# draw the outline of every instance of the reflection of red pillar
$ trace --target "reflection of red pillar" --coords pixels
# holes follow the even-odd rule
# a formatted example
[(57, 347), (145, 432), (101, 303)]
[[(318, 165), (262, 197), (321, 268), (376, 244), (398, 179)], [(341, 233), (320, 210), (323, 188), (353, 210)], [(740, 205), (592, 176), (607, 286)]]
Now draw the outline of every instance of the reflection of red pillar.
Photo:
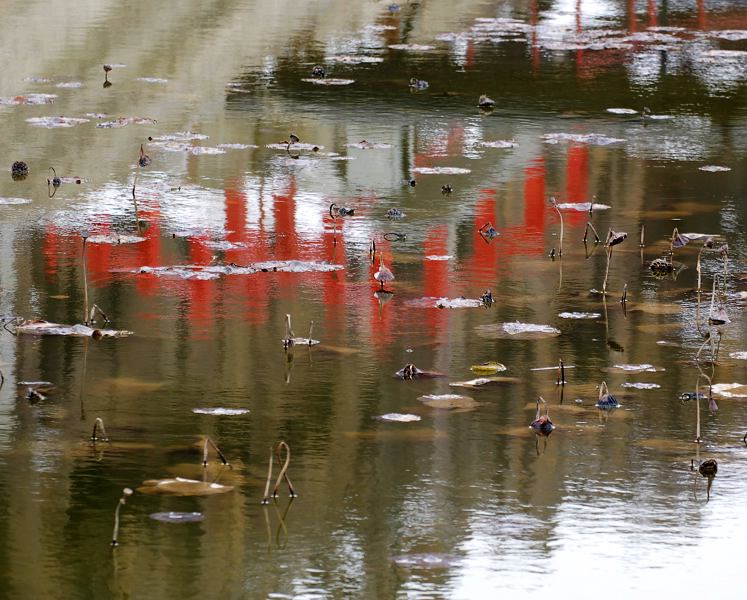
[(627, 0), (628, 27), (629, 33), (635, 33), (637, 30), (636, 5), (636, 0)]
[[(158, 210), (146, 211), (141, 210), (139, 214), (141, 219), (147, 221), (150, 225), (144, 233), (145, 241), (136, 244), (138, 253), (139, 266), (162, 266), (162, 253), (159, 222), (160, 218), (160, 214)], [(145, 296), (151, 295), (155, 293), (158, 286), (157, 276), (150, 274), (141, 274), (136, 279), (136, 286), (139, 292)]]
[(532, 161), (532, 164), (525, 169), (525, 179), (524, 192), (525, 204), (524, 223), (526, 228), (535, 232), (544, 232), (544, 219), (546, 207), (545, 194), (545, 174), (544, 160), (540, 158)]
[(699, 30), (703, 31), (707, 29), (706, 13), (704, 0), (697, 0), (698, 27)]
[(647, 9), (649, 20), (649, 27), (653, 27), (657, 26), (657, 9), (655, 0), (647, 0)]
[[(295, 222), (295, 194), (297, 190), (295, 178), (291, 178), (289, 189), (286, 194), (273, 194), (273, 210), (275, 225), (275, 260), (298, 260), (298, 237)], [(291, 298), (297, 295), (297, 274), (278, 274), (277, 278), (279, 290), (283, 298)]]
[[(226, 240), (235, 244), (242, 244), (241, 248), (227, 250), (225, 255), (227, 263), (242, 265), (266, 260), (268, 256), (269, 238), (261, 223), (259, 231), (247, 229), (248, 215), (246, 196), (229, 185), (225, 191), (225, 212), (226, 218), (225, 227), (228, 232)], [(227, 292), (226, 297), (236, 304), (236, 311), (250, 323), (259, 324), (267, 322), (270, 291), (270, 274), (259, 273), (255, 275), (226, 276), (225, 284)]]
[(484, 281), (487, 273), (494, 274), (497, 268), (498, 252), (498, 246), (502, 243), (499, 237), (487, 243), (479, 233), (480, 228), (490, 221), (497, 230), (498, 226), (496, 219), (496, 189), (482, 189), (475, 208), (474, 235), (473, 233), (474, 252), (473, 258), (469, 263), (469, 268), (471, 272), (471, 278), (476, 281)]
[(465, 70), (470, 70), (475, 66), (476, 50), (475, 45), (472, 39), (470, 38), (467, 45), (465, 65)]
[[(89, 282), (93, 285), (100, 287), (110, 282), (111, 278), (112, 244), (105, 243), (103, 244), (87, 244), (86, 249), (87, 265), (89, 273)], [(107, 224), (103, 224), (96, 229), (96, 235), (108, 235), (111, 231), (111, 227)]]
[[(582, 2), (581, 0), (577, 0), (575, 8), (575, 20), (576, 34), (580, 35), (582, 31), (582, 9), (581, 11)], [(576, 71), (577, 77), (580, 75), (583, 62), (584, 53), (582, 49), (578, 49), (576, 52)]]
[[(429, 297), (441, 297), (448, 296), (449, 290), (449, 262), (444, 260), (435, 261), (431, 260), (424, 260), (424, 296)], [(424, 243), (424, 255), (447, 255), (448, 230), (447, 226), (439, 226), (430, 231)], [(426, 309), (425, 313), (430, 335), (435, 337), (442, 332), (448, 318), (446, 310)]]
[[(214, 305), (216, 294), (217, 280), (189, 280), (187, 292), (189, 299), (189, 312), (188, 319), (193, 331), (193, 337), (204, 338), (207, 330), (213, 321)], [(210, 248), (206, 246), (207, 237), (196, 237), (188, 239), (189, 263), (199, 265), (206, 265), (210, 264), (213, 254)]]
[[(325, 330), (330, 333), (337, 329), (344, 329), (345, 323), (344, 319), (347, 290), (347, 284), (346, 273), (344, 269), (319, 274), (322, 279), (322, 284), (325, 314)], [(337, 264), (344, 263), (345, 251), (345, 241), (339, 230), (336, 236), (337, 243), (335, 246), (333, 235), (328, 233), (323, 233), (322, 245), (325, 259)], [(331, 220), (328, 215), (325, 220)]]
[[(581, 144), (569, 146), (566, 173), (566, 188), (565, 199), (570, 202), (581, 202), (586, 201), (588, 192), (588, 146)], [(566, 219), (572, 223), (586, 220), (586, 216), (583, 214), (572, 210)]]

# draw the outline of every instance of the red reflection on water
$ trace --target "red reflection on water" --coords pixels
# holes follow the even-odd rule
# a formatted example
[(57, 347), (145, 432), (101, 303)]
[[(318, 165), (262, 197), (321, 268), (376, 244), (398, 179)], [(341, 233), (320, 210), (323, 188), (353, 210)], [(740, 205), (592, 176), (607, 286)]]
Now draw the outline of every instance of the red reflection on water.
[[(423, 266), (424, 288), (424, 297), (449, 297), (449, 262), (445, 260), (424, 260)], [(448, 227), (444, 225), (430, 229), (423, 245), (424, 255), (446, 255), (448, 251)], [(435, 336), (443, 331), (448, 321), (447, 310), (426, 309), (425, 314), (430, 336)]]
[(500, 237), (488, 242), (480, 235), (479, 230), (487, 223), (491, 223), (498, 230), (496, 211), (496, 189), (482, 189), (475, 208), (473, 243), (474, 253), (472, 258), (469, 262), (471, 275), (476, 279), (480, 279), (485, 272), (496, 272), (498, 258), (498, 247), (501, 242)]
[(657, 8), (655, 0), (647, 0), (647, 11), (649, 19), (649, 27), (653, 27), (657, 26), (658, 22)]
[(536, 158), (525, 170), (524, 197), (524, 225), (529, 231), (543, 233), (545, 226), (545, 212), (547, 202), (545, 198), (545, 182), (546, 172), (543, 158)]
[[(588, 194), (589, 152), (588, 146), (581, 144), (572, 144), (569, 148), (567, 154), (565, 200), (568, 202), (587, 202)], [(575, 224), (586, 221), (586, 214), (575, 211), (571, 211), (565, 215), (568, 222)]]

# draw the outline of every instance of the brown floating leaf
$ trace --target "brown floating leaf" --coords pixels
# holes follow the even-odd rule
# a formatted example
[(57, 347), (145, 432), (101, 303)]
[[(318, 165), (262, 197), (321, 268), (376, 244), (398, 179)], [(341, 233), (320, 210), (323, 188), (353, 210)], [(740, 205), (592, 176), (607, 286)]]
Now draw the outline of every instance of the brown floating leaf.
[(476, 331), (480, 336), (492, 339), (508, 338), (519, 339), (530, 339), (559, 336), (561, 332), (557, 329), (548, 325), (539, 324), (523, 323), (517, 321), (495, 324), (489, 324), (476, 327)]

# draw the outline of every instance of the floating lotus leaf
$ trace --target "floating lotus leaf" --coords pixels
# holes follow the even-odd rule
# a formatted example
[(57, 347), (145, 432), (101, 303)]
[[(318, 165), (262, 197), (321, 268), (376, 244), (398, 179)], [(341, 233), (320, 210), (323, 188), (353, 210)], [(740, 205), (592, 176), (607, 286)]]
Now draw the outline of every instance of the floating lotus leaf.
[(533, 339), (558, 336), (561, 332), (557, 329), (548, 325), (539, 324), (523, 323), (517, 321), (502, 323), (481, 325), (475, 328), (479, 336), (494, 339), (504, 338), (517, 339)]
[(440, 553), (413, 553), (394, 556), (391, 559), (393, 563), (399, 567), (407, 568), (436, 569), (455, 567), (461, 565), (461, 560), (458, 556)]
[(161, 512), (153, 513), (148, 516), (152, 519), (163, 522), (172, 523), (199, 522), (204, 520), (204, 515), (199, 512), (179, 512), (172, 511), (168, 512)]
[(246, 414), (251, 412), (247, 409), (227, 408), (219, 407), (214, 408), (195, 408), (191, 411), (196, 414), (214, 415), (221, 416), (234, 416)]
[(206, 280), (215, 279), (222, 275), (248, 275), (264, 272), (306, 273), (311, 272), (329, 272), (344, 269), (343, 265), (320, 262), (291, 260), (287, 261), (268, 261), (244, 265), (192, 265), (152, 267), (144, 266), (130, 272), (160, 276), (173, 277), (184, 279), (197, 279)]
[(232, 143), (222, 143), (217, 145), (217, 148), (221, 149), (230, 150), (240, 150), (252, 148), (256, 148), (260, 147), (254, 144)]
[(99, 235), (92, 235), (86, 239), (87, 244), (112, 244), (116, 245), (123, 244), (133, 244), (142, 242), (146, 240), (146, 238), (134, 235), (118, 234), (101, 234)]
[(642, 389), (644, 390), (657, 389), (661, 387), (660, 385), (655, 383), (633, 382), (626, 382), (620, 385), (624, 388)]
[(729, 167), (717, 165), (706, 165), (699, 167), (699, 171), (712, 172), (727, 172), (733, 170)]
[(7, 97), (0, 97), (0, 105), (39, 105), (52, 103), (58, 96), (54, 94), (49, 94), (33, 93), (31, 94)]
[(514, 377), (498, 376), (494, 376), (490, 377), (482, 377), (470, 380), (458, 382), (450, 382), (449, 385), (453, 387), (478, 388), (487, 386), (500, 385), (519, 383), (520, 379)]
[(478, 308), (484, 306), (482, 299), (468, 298), (462, 298), (464, 297), (452, 299), (444, 298), (438, 298), (435, 302), (434, 306), (439, 309), (452, 308)]
[(471, 173), (471, 170), (466, 168), (450, 167), (415, 167), (412, 172), (423, 175), (436, 174), (452, 175), (467, 174)]
[(169, 141), (184, 142), (202, 140), (208, 139), (209, 135), (188, 131), (181, 132), (176, 132), (172, 134), (166, 134), (154, 137), (154, 141)]
[(443, 394), (441, 395), (425, 395), (418, 398), (425, 405), (435, 409), (450, 410), (472, 410), (480, 404), (470, 397), (453, 394)]
[(220, 494), (232, 491), (235, 487), (207, 482), (178, 477), (156, 480), (148, 480), (144, 481), (142, 486), (137, 489), (138, 492), (146, 494), (162, 494), (180, 496), (203, 496)]
[(741, 351), (737, 352), (732, 352), (728, 355), (732, 358), (738, 359), (741, 360), (747, 360), (747, 351)]
[(558, 316), (565, 319), (597, 319), (601, 317), (600, 313), (573, 312), (572, 312), (561, 312)]
[(417, 415), (412, 414), (392, 413), (388, 413), (376, 417), (376, 419), (382, 421), (401, 422), (403, 423), (420, 421), (421, 417)]
[(711, 389), (715, 393), (721, 396), (729, 398), (747, 398), (747, 384), (735, 383), (724, 383), (722, 384), (714, 384)]
[(603, 369), (604, 371), (612, 373), (616, 372), (625, 373), (657, 372), (665, 371), (665, 368), (658, 368), (650, 364), (645, 363), (643, 364), (616, 364), (611, 367)]
[(326, 86), (342, 86), (349, 85), (355, 83), (355, 80), (351, 79), (337, 78), (302, 78), (301, 81), (317, 85)]
[(519, 144), (514, 140), (497, 140), (493, 141), (486, 141), (480, 142), (480, 146), (487, 148), (502, 149), (508, 149), (516, 147)]
[[(108, 129), (113, 128), (121, 128), (132, 124), (145, 125), (154, 125), (158, 123), (155, 119), (136, 117), (121, 117), (114, 120), (101, 122), (96, 124), (96, 128), (104, 128)], [(96, 118), (100, 117), (97, 115), (87, 115)]]
[(384, 59), (380, 57), (361, 55), (337, 55), (326, 57), (326, 60), (333, 62), (339, 62), (345, 64), (371, 64), (384, 62)]
[(320, 341), (314, 339), (299, 337), (293, 337), (295, 338), (290, 338), (290, 342), (288, 342), (288, 339), (281, 340), (289, 346), (311, 346), (320, 344)]
[(168, 83), (168, 80), (163, 78), (153, 77), (137, 77), (136, 80), (142, 82), (147, 83), (160, 84), (164, 84)]
[(357, 143), (352, 143), (346, 144), (347, 148), (361, 149), (365, 150), (370, 149), (390, 149), (393, 147), (392, 144), (386, 143), (374, 143), (363, 140)]
[(470, 370), (476, 373), (483, 374), (493, 374), (499, 372), (506, 371), (507, 369), (505, 365), (501, 363), (495, 361), (492, 361), (470, 366)]
[(610, 209), (612, 206), (600, 203), (581, 202), (577, 203), (559, 203), (556, 205), (559, 210), (570, 210), (580, 212), (586, 212), (604, 210)]
[(549, 144), (556, 144), (562, 142), (569, 142), (603, 146), (628, 141), (621, 138), (615, 138), (600, 134), (595, 133), (583, 134), (561, 133), (550, 133), (542, 135), (542, 139)]
[(270, 149), (283, 150), (308, 150), (312, 151), (316, 148), (318, 150), (323, 149), (325, 146), (301, 142), (297, 142), (290, 145), (290, 149), (288, 146), (288, 143), (277, 143), (267, 144), (266, 148)]
[(4, 197), (0, 197), (0, 205), (20, 205), (27, 204), (31, 203), (31, 199)]
[(226, 150), (222, 148), (216, 147), (190, 146), (192, 147), (188, 147), (186, 151), (194, 155), (218, 155), (225, 154)]
[(33, 320), (31, 321), (24, 321), (16, 326), (16, 331), (20, 333), (36, 335), (48, 335), (82, 337), (124, 337), (134, 334), (130, 331), (120, 330), (96, 329), (81, 324), (71, 325), (62, 325), (41, 320)]
[(415, 51), (427, 51), (434, 50), (435, 46), (430, 45), (414, 44), (391, 44), (387, 47), (394, 50)]
[(25, 119), (27, 122), (34, 126), (46, 128), (69, 128), (80, 124), (89, 122), (89, 119), (81, 118), (58, 116), (49, 116), (45, 117), (34, 117)]
[(631, 115), (638, 114), (638, 111), (628, 108), (607, 108), (606, 111), (613, 114), (626, 115)]
[(434, 261), (447, 261), (453, 259), (453, 255), (428, 255), (424, 257), (425, 260)]

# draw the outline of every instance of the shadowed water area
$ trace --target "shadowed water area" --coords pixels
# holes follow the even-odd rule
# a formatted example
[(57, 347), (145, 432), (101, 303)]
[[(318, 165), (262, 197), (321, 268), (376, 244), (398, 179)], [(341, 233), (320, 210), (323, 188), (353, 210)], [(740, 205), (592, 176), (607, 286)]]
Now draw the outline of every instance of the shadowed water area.
[[(9, 1), (1, 8), (0, 36), (6, 49), (0, 81), (0, 372), (0, 598), (524, 598), (552, 592), (560, 598), (593, 598), (601, 592), (729, 596), (739, 589), (747, 470), (747, 266), (747, 6), (742, 2), (477, 2), (213, 2)], [(287, 473), (298, 496), (291, 501), (282, 478), (278, 497), (263, 505), (270, 450), (283, 439), (291, 450)], [(124, 487), (133, 490), (119, 510), (118, 547), (111, 548), (113, 517)], [(547, 411), (555, 428), (548, 436), (528, 425)], [(33, 318), (73, 327), (43, 336)], [(97, 305), (94, 327), (113, 331), (100, 338), (82, 325)], [(14, 160), (29, 164), (25, 180), (10, 177)], [(283, 346), (285, 337), (311, 338), (320, 344)], [(269, 491), (288, 453), (281, 446)], [(706, 475), (709, 458), (719, 462), (715, 478)], [(477, 108), (483, 93), (495, 106)], [(612, 395), (620, 407), (601, 410)]]

